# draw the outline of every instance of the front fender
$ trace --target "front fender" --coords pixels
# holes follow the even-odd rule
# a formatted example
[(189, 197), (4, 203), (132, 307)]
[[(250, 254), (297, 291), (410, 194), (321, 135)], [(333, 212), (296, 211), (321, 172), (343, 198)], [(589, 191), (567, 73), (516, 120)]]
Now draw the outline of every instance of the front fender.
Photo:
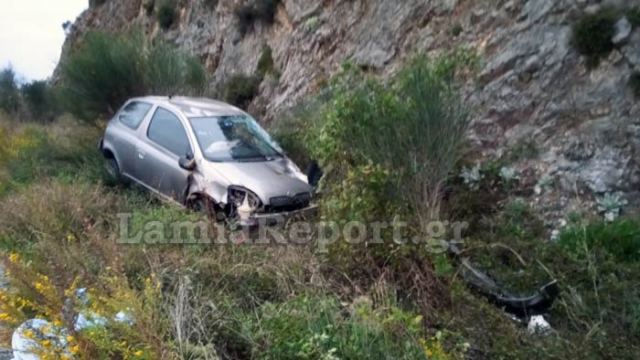
[(207, 181), (203, 175), (199, 173), (194, 173), (191, 178), (189, 192), (189, 198), (190, 198), (197, 194), (203, 194), (209, 197), (217, 203), (223, 205), (227, 203), (227, 186), (219, 181), (213, 180)]

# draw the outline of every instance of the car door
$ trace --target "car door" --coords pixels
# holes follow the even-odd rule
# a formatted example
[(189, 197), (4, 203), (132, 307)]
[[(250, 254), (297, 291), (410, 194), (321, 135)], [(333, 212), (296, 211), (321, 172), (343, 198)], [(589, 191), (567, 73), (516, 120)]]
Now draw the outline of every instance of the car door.
[(192, 154), (192, 148), (184, 126), (176, 114), (159, 106), (155, 111), (149, 122), (145, 135), (142, 140), (137, 143), (136, 177), (148, 187), (164, 196), (183, 203), (188, 182), (189, 171), (182, 169), (179, 165), (179, 158), (188, 154)]
[(113, 145), (113, 149), (117, 154), (120, 170), (123, 174), (131, 176), (132, 172), (135, 167), (136, 152), (136, 145), (138, 141), (137, 131), (143, 121), (151, 108), (152, 104), (135, 100), (129, 102), (119, 111), (109, 132), (107, 132), (110, 141)]

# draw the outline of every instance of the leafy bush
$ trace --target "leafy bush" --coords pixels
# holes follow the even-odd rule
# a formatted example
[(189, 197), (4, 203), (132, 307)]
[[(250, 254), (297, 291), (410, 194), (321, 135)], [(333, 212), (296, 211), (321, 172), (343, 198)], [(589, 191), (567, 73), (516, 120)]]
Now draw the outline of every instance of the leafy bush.
[(265, 24), (269, 25), (273, 23), (277, 7), (281, 0), (250, 0), (235, 10), (235, 15), (237, 19), (240, 33), (243, 35), (252, 27), (255, 22), (259, 21)]
[(615, 24), (617, 20), (617, 12), (611, 9), (603, 9), (596, 13), (583, 16), (578, 22), (573, 25), (572, 40), (572, 44), (579, 53), (587, 57), (587, 65), (591, 67), (597, 66), (602, 58), (606, 57), (614, 48), (612, 39), (615, 34)]
[[(456, 92), (453, 77), (456, 67), (461, 66), (463, 57), (457, 58), (444, 58), (434, 61), (418, 58), (399, 74), (391, 84), (383, 84), (370, 79), (359, 79), (357, 74), (347, 75), (336, 88), (334, 99), (326, 110), (325, 121), (317, 131), (309, 137), (314, 155), (325, 168), (330, 165), (344, 171), (343, 176), (351, 169), (373, 164), (395, 174), (389, 179), (392, 191), (385, 193), (398, 204), (407, 204), (409, 212), (416, 213), (422, 224), (438, 217), (442, 188), (459, 158), (469, 117)], [(339, 184), (343, 177), (339, 176), (335, 181)], [(383, 201), (379, 201), (380, 206), (386, 207)]]
[(115, 35), (93, 32), (87, 35), (80, 46), (62, 64), (62, 99), (68, 110), (81, 119), (93, 121), (98, 115), (111, 115), (130, 97), (144, 95), (154, 92), (158, 95), (173, 95), (177, 93), (190, 94), (199, 94), (203, 91), (206, 81), (205, 72), (199, 62), (161, 42), (147, 44), (139, 33)]
[(172, 0), (164, 0), (160, 5), (157, 11), (157, 18), (158, 22), (163, 29), (169, 29), (174, 23), (176, 19), (176, 12), (175, 5)]
[(51, 120), (58, 113), (56, 98), (53, 90), (46, 81), (33, 81), (33, 82), (23, 85), (21, 89), (24, 101), (29, 111), (31, 118), (38, 120)]
[(7, 113), (12, 114), (18, 112), (19, 102), (19, 96), (18, 87), (16, 82), (15, 73), (11, 67), (7, 67), (0, 72), (0, 109), (4, 110)]
[(241, 74), (237, 74), (228, 79), (224, 85), (223, 96), (224, 100), (229, 103), (242, 108), (246, 108), (257, 94), (261, 80), (255, 76), (249, 76)]

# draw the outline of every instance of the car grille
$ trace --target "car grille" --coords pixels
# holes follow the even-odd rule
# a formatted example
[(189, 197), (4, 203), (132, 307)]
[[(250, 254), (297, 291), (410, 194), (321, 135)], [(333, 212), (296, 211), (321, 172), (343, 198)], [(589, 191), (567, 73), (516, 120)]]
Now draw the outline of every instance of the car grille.
[(304, 193), (300, 193), (293, 196), (282, 196), (274, 197), (270, 198), (270, 204), (265, 207), (267, 212), (282, 212), (293, 211), (305, 208), (309, 206), (311, 199), (311, 194), (306, 192)]

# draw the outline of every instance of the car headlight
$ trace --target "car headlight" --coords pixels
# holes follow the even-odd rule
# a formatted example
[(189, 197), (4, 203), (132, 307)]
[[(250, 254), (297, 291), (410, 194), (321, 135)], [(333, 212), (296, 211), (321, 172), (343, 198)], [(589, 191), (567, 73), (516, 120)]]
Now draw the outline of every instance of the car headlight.
[(247, 197), (249, 206), (254, 210), (260, 208), (262, 205), (260, 198), (254, 193), (244, 188), (240, 187), (229, 187), (228, 192), (228, 202), (236, 207), (240, 207)]

